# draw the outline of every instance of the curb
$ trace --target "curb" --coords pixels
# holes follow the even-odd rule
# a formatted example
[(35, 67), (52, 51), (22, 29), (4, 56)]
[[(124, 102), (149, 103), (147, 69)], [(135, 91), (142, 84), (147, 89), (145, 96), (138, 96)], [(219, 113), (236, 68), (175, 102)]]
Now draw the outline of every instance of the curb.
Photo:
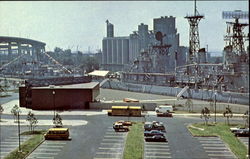
[(33, 148), (24, 158), (25, 159), (34, 151), (46, 140), (44, 138), (35, 148), (34, 146), (34, 150)]

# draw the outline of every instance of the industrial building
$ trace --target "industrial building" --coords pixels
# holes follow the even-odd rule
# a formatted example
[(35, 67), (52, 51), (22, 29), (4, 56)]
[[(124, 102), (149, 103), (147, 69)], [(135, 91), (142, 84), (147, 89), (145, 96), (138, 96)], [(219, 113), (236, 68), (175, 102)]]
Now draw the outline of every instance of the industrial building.
[(95, 99), (99, 94), (99, 82), (90, 82), (88, 83), (75, 84), (67, 85), (59, 85), (55, 86), (53, 85), (42, 87), (29, 87), (23, 86), (19, 88), (19, 92), (20, 106), (23, 107), (29, 108), (35, 110), (60, 110), (83, 109), (89, 109), (89, 103), (94, 101)]
[(186, 64), (186, 56), (188, 51), (187, 47), (181, 46), (179, 44), (179, 35), (175, 26), (175, 17), (171, 16), (166, 16), (154, 19), (153, 20), (153, 30), (148, 30), (148, 25), (141, 23), (138, 27), (138, 31), (133, 31), (133, 33), (128, 36), (120, 37), (115, 37), (113, 33), (114, 31), (114, 27), (107, 19), (107, 37), (103, 37), (102, 46), (103, 50), (102, 63), (101, 65), (103, 70), (118, 71), (127, 71), (131, 70), (131, 67), (135, 61), (138, 61), (138, 59), (141, 55), (142, 52), (148, 52), (152, 55), (152, 46), (159, 43), (155, 37), (156, 32), (161, 32), (163, 35), (163, 43), (171, 45), (169, 50), (169, 54), (161, 58), (162, 62), (164, 66), (158, 66), (160, 67), (164, 67), (164, 69), (160, 68), (155, 68), (154, 72), (160, 72), (162, 73), (173, 72), (175, 68), (175, 56), (176, 58), (175, 52), (178, 52), (177, 59), (177, 63), (176, 61), (177, 66), (181, 64)]

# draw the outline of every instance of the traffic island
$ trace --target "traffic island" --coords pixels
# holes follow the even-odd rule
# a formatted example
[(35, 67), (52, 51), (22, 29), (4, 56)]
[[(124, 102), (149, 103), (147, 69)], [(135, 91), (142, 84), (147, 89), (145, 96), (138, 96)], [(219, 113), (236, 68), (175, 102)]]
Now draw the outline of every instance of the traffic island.
[(46, 133), (46, 130), (39, 130), (41, 131), (28, 132), (24, 132), (20, 135), (32, 135), (32, 137), (23, 143), (21, 145), (21, 151), (19, 151), (19, 148), (16, 149), (6, 156), (4, 159), (23, 159), (25, 158), (39, 146), (44, 140), (44, 133)]
[(144, 132), (143, 123), (141, 122), (137, 122), (135, 123), (131, 126), (127, 136), (125, 148), (123, 156), (124, 159), (139, 159), (143, 158), (144, 150), (144, 139), (143, 130)]
[(230, 127), (234, 127), (243, 126), (239, 124), (231, 124), (230, 126), (224, 123), (210, 124), (209, 122), (206, 126), (204, 123), (194, 123), (196, 124), (191, 124), (187, 126), (188, 129), (193, 136), (198, 137), (212, 137), (216, 136), (220, 137), (223, 142), (227, 144), (232, 152), (238, 157), (236, 158), (245, 159), (247, 154), (247, 149), (245, 145), (240, 141), (239, 141), (237, 137), (235, 137), (233, 133), (230, 131)]

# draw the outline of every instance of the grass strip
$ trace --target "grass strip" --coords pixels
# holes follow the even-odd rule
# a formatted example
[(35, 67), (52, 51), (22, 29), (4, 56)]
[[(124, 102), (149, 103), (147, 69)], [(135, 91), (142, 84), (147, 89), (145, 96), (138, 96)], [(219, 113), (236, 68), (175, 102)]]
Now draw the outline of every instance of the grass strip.
[(128, 136), (127, 136), (125, 148), (123, 156), (124, 159), (141, 159), (143, 158), (144, 150), (144, 136), (143, 131), (144, 131), (143, 127), (143, 123), (141, 122), (135, 122), (137, 123), (132, 123), (134, 124), (130, 127), (130, 131), (128, 132)]
[(192, 124), (192, 126), (205, 129), (203, 131), (189, 127), (188, 128), (189, 130), (193, 136), (219, 136), (229, 147), (231, 151), (235, 154), (237, 158), (244, 159), (246, 159), (247, 151), (247, 149), (245, 145), (236, 137), (234, 135), (230, 130), (230, 127), (236, 127), (241, 126), (242, 128), (242, 125), (238, 124), (231, 124), (230, 126), (224, 123), (221, 123), (204, 125), (204, 123), (194, 123), (196, 124)]
[(24, 135), (32, 135), (32, 137), (23, 143), (21, 145), (21, 152), (18, 152), (18, 148), (17, 148), (6, 156), (4, 159), (24, 159), (27, 155), (28, 154), (34, 150), (34, 148), (36, 148), (41, 142), (44, 138), (43, 134), (47, 131), (43, 130), (40, 130), (42, 131), (35, 131), (35, 133), (33, 134), (29, 132), (25, 132), (21, 134)]

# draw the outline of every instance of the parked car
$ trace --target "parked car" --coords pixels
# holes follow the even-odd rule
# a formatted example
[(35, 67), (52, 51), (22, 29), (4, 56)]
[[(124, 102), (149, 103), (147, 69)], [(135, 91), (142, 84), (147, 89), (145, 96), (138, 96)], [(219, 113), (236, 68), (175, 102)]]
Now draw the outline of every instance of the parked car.
[(161, 112), (157, 113), (157, 116), (160, 117), (173, 117), (172, 113), (167, 112), (163, 113), (159, 113)]
[(235, 136), (240, 136), (249, 137), (250, 136), (249, 133), (249, 128), (245, 128), (247, 129), (240, 129), (234, 132)]
[(124, 125), (125, 126), (132, 126), (132, 122), (130, 121), (118, 120), (120, 121), (115, 122), (118, 123), (120, 123)]
[(123, 131), (129, 131), (129, 127), (127, 126), (125, 126), (121, 123), (115, 123), (113, 124), (113, 128), (116, 132)]
[(162, 122), (152, 121), (154, 122), (146, 122), (144, 125), (144, 130), (147, 131), (154, 130), (158, 130), (164, 132), (166, 132), (165, 128)]
[(232, 127), (234, 128), (230, 128), (230, 131), (233, 133), (239, 130), (245, 129), (246, 128), (236, 127)]
[(156, 130), (152, 130), (150, 131), (144, 131), (144, 136), (149, 136), (160, 135), (164, 135), (164, 133), (160, 131)]
[(163, 135), (156, 135), (152, 136), (149, 136), (145, 137), (145, 141), (153, 141), (158, 142), (156, 141), (162, 142), (166, 142), (167, 141), (165, 136)]

